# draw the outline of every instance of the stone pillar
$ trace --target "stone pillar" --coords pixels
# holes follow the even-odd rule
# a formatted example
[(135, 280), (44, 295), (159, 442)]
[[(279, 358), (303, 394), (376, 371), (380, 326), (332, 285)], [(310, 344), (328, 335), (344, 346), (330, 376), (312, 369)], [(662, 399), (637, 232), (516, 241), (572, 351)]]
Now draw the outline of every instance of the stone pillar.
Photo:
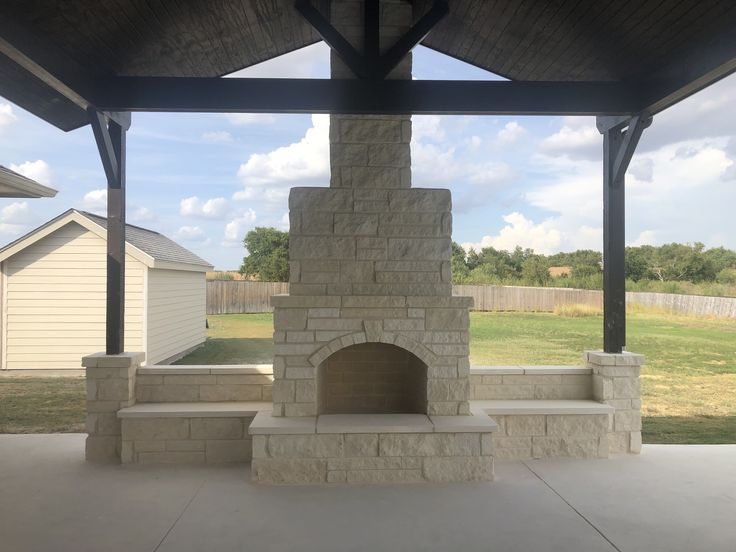
[[(356, 188), (409, 188), (411, 184), (411, 159), (410, 154), (411, 116), (357, 115), (332, 115), (330, 121), (330, 137), (331, 187)], [(412, 26), (412, 5), (404, 0), (380, 0), (380, 52), (384, 53)], [(339, 0), (332, 3), (331, 12), (331, 24), (360, 52), (364, 51), (364, 4), (362, 0)], [(336, 79), (356, 78), (351, 70), (331, 50), (331, 78)], [(392, 79), (411, 79), (411, 53), (410, 52), (386, 78)]]
[(611, 453), (641, 453), (641, 425), (640, 368), (645, 362), (644, 356), (625, 352), (616, 354), (593, 351), (588, 351), (583, 354), (588, 366), (592, 370), (594, 399), (614, 407), (615, 411), (609, 422), (609, 449)]
[(135, 376), (138, 368), (145, 359), (145, 352), (127, 352), (116, 355), (109, 355), (98, 353), (83, 357), (82, 364), (86, 369), (87, 410), (86, 427), (88, 434), (86, 442), (86, 460), (96, 462), (120, 462), (122, 445), (121, 432), (121, 423), (117, 416), (118, 410), (135, 404)]

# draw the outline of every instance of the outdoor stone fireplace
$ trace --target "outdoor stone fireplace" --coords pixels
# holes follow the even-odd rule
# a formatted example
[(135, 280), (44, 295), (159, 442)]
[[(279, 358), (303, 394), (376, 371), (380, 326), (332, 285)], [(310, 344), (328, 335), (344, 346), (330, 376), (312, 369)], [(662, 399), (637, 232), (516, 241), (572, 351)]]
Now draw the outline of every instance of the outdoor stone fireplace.
[[(260, 412), (249, 428), (253, 438), (253, 479), (273, 483), (358, 482), (492, 479), (493, 470), (490, 435), (497, 425), (484, 414), (472, 416), (469, 407), (468, 311), (472, 298), (451, 296), (451, 195), (447, 189), (411, 189), (410, 116), (331, 115), (330, 126), (330, 188), (293, 188), (290, 193), (290, 296), (273, 296), (274, 317), (273, 412)], [(385, 50), (412, 25), (411, 4), (391, 1), (381, 3), (381, 50)], [(358, 32), (363, 2), (332, 3), (332, 23), (348, 37), (356, 48), (362, 48), (362, 35)], [(387, 77), (411, 79), (410, 54)], [(332, 54), (332, 78), (352, 78), (352, 73)]]

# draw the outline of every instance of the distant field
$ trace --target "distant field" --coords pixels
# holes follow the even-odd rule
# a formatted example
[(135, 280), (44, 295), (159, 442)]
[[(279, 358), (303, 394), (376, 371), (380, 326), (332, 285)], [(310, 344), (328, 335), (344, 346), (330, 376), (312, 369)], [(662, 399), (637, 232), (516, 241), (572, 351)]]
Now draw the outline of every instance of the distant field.
[[(681, 317), (647, 312), (632, 312), (628, 318), (628, 349), (646, 355), (648, 360), (642, 372), (642, 391), (645, 443), (736, 443), (736, 322), (731, 321)], [(497, 365), (522, 364), (579, 364), (584, 349), (601, 349), (601, 316), (563, 317), (552, 314), (522, 313), (471, 313), (471, 363)], [(53, 432), (84, 431), (84, 380), (79, 378), (18, 379), (0, 375), (0, 432)], [(272, 356), (272, 316), (268, 314), (209, 316), (209, 337), (205, 345), (180, 361), (184, 364), (270, 363)]]

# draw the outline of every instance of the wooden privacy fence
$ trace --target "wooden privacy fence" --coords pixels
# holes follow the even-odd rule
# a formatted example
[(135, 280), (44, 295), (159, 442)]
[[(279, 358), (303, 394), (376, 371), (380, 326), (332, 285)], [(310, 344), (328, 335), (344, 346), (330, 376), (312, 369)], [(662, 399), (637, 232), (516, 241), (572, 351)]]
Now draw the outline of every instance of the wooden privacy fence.
[[(474, 297), (475, 302), (474, 311), (553, 312), (556, 305), (583, 304), (602, 309), (603, 296), (601, 291), (564, 288), (480, 285), (453, 285), (453, 295)], [(264, 313), (273, 311), (269, 299), (272, 295), (289, 294), (289, 283), (238, 281), (207, 281), (207, 314)], [(736, 319), (736, 298), (713, 297), (641, 292), (626, 292), (627, 302), (653, 307), (674, 313)]]
[(263, 313), (273, 311), (270, 302), (270, 296), (289, 293), (289, 283), (281, 282), (224, 281), (207, 281), (207, 301), (207, 314)]

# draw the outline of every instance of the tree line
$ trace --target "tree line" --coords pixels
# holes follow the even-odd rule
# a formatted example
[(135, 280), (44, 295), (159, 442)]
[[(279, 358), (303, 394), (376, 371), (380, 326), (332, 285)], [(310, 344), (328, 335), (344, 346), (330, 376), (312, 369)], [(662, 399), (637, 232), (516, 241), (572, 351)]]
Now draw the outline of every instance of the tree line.
[[(532, 249), (517, 247), (512, 251), (501, 250), (490, 247), (466, 251), (460, 244), (452, 242), (452, 270), (454, 284), (482, 284), (555, 286), (602, 289), (602, 253), (591, 249), (545, 255), (537, 253)], [(736, 287), (736, 251), (721, 247), (707, 249), (701, 242), (690, 244), (672, 243), (659, 246), (646, 245), (626, 248), (625, 265), (627, 280), (634, 284), (675, 282), (716, 283)], [(267, 227), (259, 227), (247, 233), (243, 241), (247, 252), (240, 269), (242, 274), (264, 281), (288, 281), (289, 274), (288, 253), (289, 233)], [(571, 269), (557, 276), (552, 275), (550, 267), (567, 267)]]

